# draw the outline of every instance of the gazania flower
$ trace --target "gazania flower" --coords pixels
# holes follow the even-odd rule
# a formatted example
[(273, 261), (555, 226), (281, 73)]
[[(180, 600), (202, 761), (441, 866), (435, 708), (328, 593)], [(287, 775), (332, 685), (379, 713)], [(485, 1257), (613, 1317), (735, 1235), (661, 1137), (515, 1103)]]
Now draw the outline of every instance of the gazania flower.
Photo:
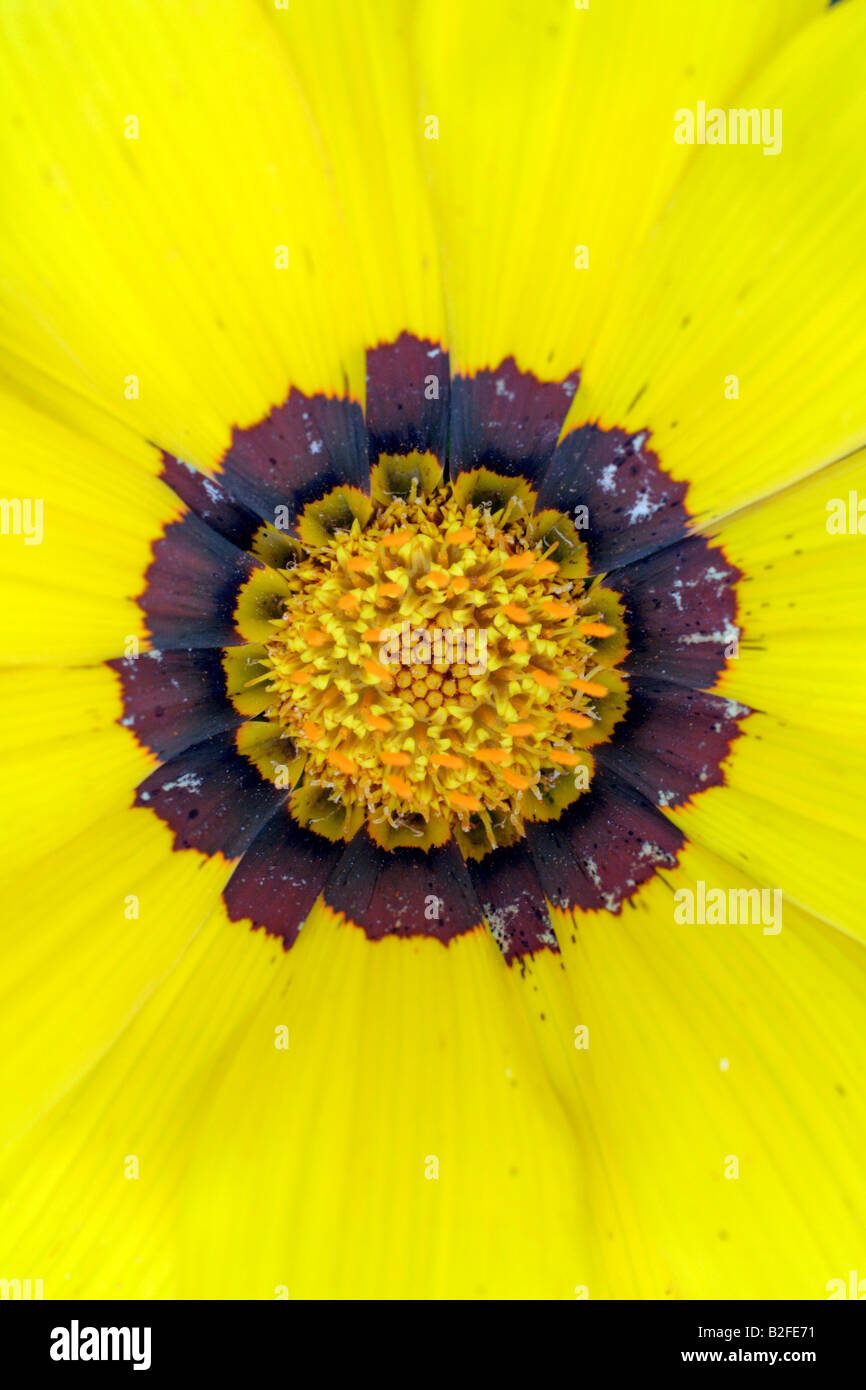
[(866, 435), (863, 4), (790, 0), (641, 3), (209, 3), (60, 4), (5, 6), (3, 283), (4, 899), (1, 1276), (44, 1279), (45, 1297), (822, 1297), (864, 1259), (862, 854), (864, 583), (860, 514)]

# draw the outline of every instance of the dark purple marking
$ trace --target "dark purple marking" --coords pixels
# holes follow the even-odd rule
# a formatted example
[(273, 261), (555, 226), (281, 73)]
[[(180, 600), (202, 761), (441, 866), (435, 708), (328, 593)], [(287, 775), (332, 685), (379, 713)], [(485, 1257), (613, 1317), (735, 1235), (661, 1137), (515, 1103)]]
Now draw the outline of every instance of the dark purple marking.
[(231, 497), (272, 525), (277, 525), (279, 506), (288, 508), (288, 525), (276, 529), (294, 531), (296, 520), (306, 505), (344, 483), (369, 493), (369, 471), (364, 423), (360, 405), (349, 400), (321, 395), (307, 396), (292, 388), (286, 401), (255, 426), (233, 429), (232, 442), (220, 465), (219, 477)]
[(561, 382), (541, 382), (532, 373), (519, 371), (514, 359), (510, 357), (493, 370), (484, 370), (471, 377), (455, 376), (451, 389), (451, 423), (450, 466), (452, 478), (461, 472), (483, 467), (507, 476), (524, 475), (533, 486), (543, 472), (553, 453), (581, 375), (576, 371)]
[(739, 732), (739, 721), (750, 713), (746, 707), (723, 697), (644, 678), (630, 686), (628, 711), (614, 730), (611, 741), (594, 750), (598, 767), (608, 768), (660, 807), (679, 806), (696, 793), (724, 782), (722, 764)]
[(134, 804), (153, 810), (173, 831), (175, 849), (195, 849), (209, 855), (220, 853), (227, 859), (237, 859), (249, 846), (266, 820), (285, 802), (287, 794), (264, 779), (254, 765), (237, 751), (233, 733), (226, 732), (188, 749), (149, 775), (138, 787)]
[(163, 451), (162, 478), (199, 518), (241, 550), (248, 549), (262, 524), (260, 517), (251, 510), (234, 501), (217, 481)]
[(467, 860), (469, 875), (489, 928), (507, 961), (546, 949), (555, 952), (559, 950), (542, 888), (532, 861), (524, 845), (519, 844), (488, 853), (481, 861)]
[(427, 851), (399, 848), (388, 852), (375, 844), (363, 828), (353, 839), (324, 889), (324, 900), (329, 907), (360, 927), (372, 941), (391, 936), (431, 935), (444, 943), (482, 924), (482, 913), (461, 855), (454, 842)]
[(607, 770), (597, 769), (590, 790), (563, 813), (558, 821), (527, 825), (527, 840), (543, 889), (552, 904), (563, 909), (606, 910), (617, 914), (626, 900), (662, 866), (672, 867), (685, 841), (683, 834), (638, 791)]
[[(366, 425), (368, 436), (368, 456), (372, 465), (381, 454), (404, 455), (414, 451), (433, 454), (444, 464), (448, 433), (450, 382), (448, 354), (432, 341), (418, 339), (404, 332), (395, 342), (368, 350), (366, 358)], [(438, 398), (428, 399), (428, 383), (435, 376)]]
[[(689, 535), (685, 485), (667, 477), (641, 434), (584, 425), (557, 443), (580, 376), (576, 372), (561, 383), (540, 382), (509, 358), (497, 368), (448, 384), (448, 356), (435, 344), (406, 335), (370, 350), (367, 359), (367, 436), (358, 404), (295, 391), (259, 425), (236, 430), (216, 480), (163, 454), (163, 478), (190, 510), (156, 542), (141, 602), (156, 652), (108, 663), (121, 677), (125, 725), (166, 764), (140, 784), (135, 803), (153, 809), (172, 830), (175, 846), (240, 860), (223, 894), (232, 920), (247, 920), (291, 944), (320, 891), (329, 907), (359, 925), (369, 937), (433, 935), (445, 943), (480, 924), (483, 910), (507, 961), (556, 945), (544, 895), (557, 906), (614, 911), (660, 867), (673, 865), (685, 838), (658, 808), (677, 805), (724, 779), (722, 764), (748, 710), (709, 691), (725, 664), (725, 647), (737, 636), (735, 586), (742, 575), (703, 536)], [(278, 526), (277, 507), (287, 507), (290, 530), (306, 504), (343, 484), (369, 491), (369, 460), (416, 451), (445, 457), (449, 429), (452, 473), (477, 468), (525, 478), (539, 490), (538, 510), (588, 509), (586, 536), (592, 566), (624, 600), (628, 633), (629, 708), (609, 743), (595, 748), (596, 772), (591, 790), (554, 822), (529, 824), (526, 841), (465, 864), (454, 841), (441, 849), (384, 851), (362, 830), (347, 848), (297, 825), (288, 813), (286, 798), (237, 750), (234, 731), (242, 721), (229, 699), (219, 648), (240, 643), (233, 616), (241, 588), (263, 565), (246, 552), (263, 520)], [(429, 376), (439, 376), (439, 400), (428, 401), (424, 387)]]
[(648, 676), (700, 689), (711, 689), (726, 664), (725, 648), (739, 637), (735, 586), (742, 573), (727, 561), (721, 549), (713, 548), (704, 537), (695, 535), (610, 574), (605, 584), (622, 596), (625, 606), (629, 653), (623, 666), (630, 675)]
[(316, 900), (328, 876), (346, 851), (343, 843), (335, 843), (298, 825), (289, 813), (279, 810), (263, 827), (236, 867), (223, 893), (228, 916), (234, 921), (249, 919), (255, 928), (263, 928), (268, 934), (280, 937), (287, 949), (293, 944), (304, 921)]
[(120, 723), (132, 730), (141, 744), (148, 748), (164, 761), (220, 732), (238, 727), (243, 720), (228, 698), (221, 654), (218, 649), (205, 649), (153, 652), (107, 662), (120, 677), (124, 710)]
[(687, 515), (683, 503), (688, 486), (665, 475), (655, 454), (645, 448), (646, 432), (630, 436), (620, 429), (603, 430), (589, 423), (568, 434), (559, 444), (539, 485), (536, 510), (554, 509), (568, 514), (573, 521), (584, 520), (574, 510), (582, 505), (588, 511), (588, 524), (579, 531), (588, 548), (591, 572), (599, 575), (674, 543), (686, 534)]
[(253, 573), (264, 568), (258, 560), (235, 547), (193, 514), (189, 513), (181, 519), (168, 525), (163, 535), (153, 546), (153, 559), (145, 577), (145, 588), (138, 601), (143, 611), (154, 648), (161, 650), (181, 648), (222, 647), (240, 644), (245, 640), (235, 627), (234, 613), (240, 591)]

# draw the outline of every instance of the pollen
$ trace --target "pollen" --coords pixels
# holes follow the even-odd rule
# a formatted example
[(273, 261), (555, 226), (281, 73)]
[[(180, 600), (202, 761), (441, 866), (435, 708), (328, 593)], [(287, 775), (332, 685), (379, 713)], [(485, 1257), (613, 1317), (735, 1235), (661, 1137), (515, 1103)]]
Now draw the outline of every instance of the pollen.
[(271, 717), (295, 751), (296, 784), (319, 789), (320, 795), (292, 801), (293, 814), (326, 835), (338, 821), (347, 839), (363, 825), (383, 847), (441, 845), (452, 833), (481, 850), (519, 839), (544, 805), (561, 806), (585, 792), (593, 764), (585, 749), (597, 739), (602, 716), (595, 703), (625, 685), (596, 679), (615, 665), (598, 650), (599, 640), (620, 651), (615, 605), (599, 601), (605, 591), (586, 585), (581, 567), (556, 557), (561, 553), (515, 498), (475, 505), (446, 483), (427, 497), (411, 493), (374, 506), (368, 519), (327, 533), (323, 543), (298, 544), (294, 563), (282, 572), (288, 592), (265, 649)]

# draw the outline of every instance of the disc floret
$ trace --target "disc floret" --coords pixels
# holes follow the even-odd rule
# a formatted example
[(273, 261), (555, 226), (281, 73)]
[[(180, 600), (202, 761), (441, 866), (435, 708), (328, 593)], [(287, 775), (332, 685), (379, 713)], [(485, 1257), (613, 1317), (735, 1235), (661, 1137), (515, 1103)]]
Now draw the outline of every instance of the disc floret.
[(312, 787), (346, 812), (345, 834), (364, 823), (383, 845), (443, 843), (452, 830), (490, 845), (518, 839), (549, 787), (567, 777), (576, 795), (590, 783), (592, 760), (586, 749), (600, 720), (600, 704), (616, 686), (616, 674), (596, 648), (617, 633), (594, 590), (556, 557), (557, 548), (512, 497), (501, 508), (463, 503), (446, 484), (427, 498), (398, 498), (376, 508), (365, 526), (358, 520), (307, 551), (285, 573), (289, 594), (266, 651), (274, 716), (303, 756), (307, 808)]

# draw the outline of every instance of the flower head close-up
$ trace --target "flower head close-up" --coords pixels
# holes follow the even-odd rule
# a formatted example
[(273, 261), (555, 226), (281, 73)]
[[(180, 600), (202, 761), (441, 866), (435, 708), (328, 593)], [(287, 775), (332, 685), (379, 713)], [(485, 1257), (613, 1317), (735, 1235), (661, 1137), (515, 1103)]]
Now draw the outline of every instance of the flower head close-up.
[(866, 0), (125, 0), (6, 0), (0, 8), (0, 264), (2, 943), (0, 989), (0, 1286), (5, 1296), (71, 1300), (817, 1300), (866, 1296), (864, 836), (866, 657)]

